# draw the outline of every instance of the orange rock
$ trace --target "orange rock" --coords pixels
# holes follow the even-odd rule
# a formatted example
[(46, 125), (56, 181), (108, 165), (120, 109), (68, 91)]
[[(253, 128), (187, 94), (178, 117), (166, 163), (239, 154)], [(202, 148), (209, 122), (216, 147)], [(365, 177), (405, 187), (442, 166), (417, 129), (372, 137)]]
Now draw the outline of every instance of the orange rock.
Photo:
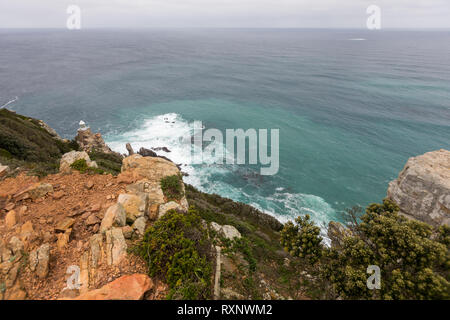
[(124, 172), (120, 173), (117, 177), (117, 182), (120, 183), (126, 184), (130, 184), (136, 181), (137, 179), (133, 174), (132, 172), (128, 171), (129, 172)]
[(59, 192), (55, 192), (53, 195), (53, 198), (57, 200), (58, 200), (64, 197), (65, 196), (65, 192), (63, 191), (57, 191)]
[(34, 229), (31, 221), (27, 221), (23, 226), (22, 224), (21, 230), (21, 234), (26, 234), (35, 232), (34, 231)]
[(103, 286), (102, 288), (90, 291), (77, 297), (76, 300), (141, 300), (146, 292), (153, 288), (153, 282), (146, 274), (135, 274), (131, 275), (125, 275)]
[(15, 286), (7, 291), (5, 295), (5, 300), (23, 300), (26, 298), (27, 294), (24, 290), (23, 291), (17, 283)]

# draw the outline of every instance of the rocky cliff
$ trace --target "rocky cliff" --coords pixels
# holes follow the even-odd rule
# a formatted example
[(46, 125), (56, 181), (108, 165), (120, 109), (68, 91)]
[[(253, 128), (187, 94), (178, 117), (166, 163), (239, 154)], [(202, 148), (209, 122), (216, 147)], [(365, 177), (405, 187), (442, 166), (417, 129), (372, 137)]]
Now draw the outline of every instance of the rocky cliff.
[[(9, 162), (17, 166), (13, 173), (7, 166), (0, 166), (0, 299), (165, 299), (169, 289), (162, 277), (148, 277), (149, 264), (131, 251), (142, 242), (145, 231), (170, 212), (186, 213), (189, 205), (195, 207), (208, 232), (208, 240), (211, 244), (211, 264), (213, 271), (209, 298), (235, 299), (240, 298), (266, 299), (304, 296), (301, 292), (280, 281), (278, 269), (284, 268), (284, 279), (294, 276), (294, 267), (285, 267), (286, 255), (279, 244), (279, 230), (283, 227), (277, 220), (249, 206), (214, 195), (205, 194), (190, 186), (185, 187), (180, 170), (174, 163), (163, 158), (134, 154), (124, 159), (113, 154), (100, 137), (82, 129), (76, 139), (81, 146), (80, 151), (76, 144), (63, 143), (75, 147), (52, 155), (51, 161), (59, 166), (38, 176), (28, 169), (29, 161)], [(48, 149), (59, 146), (62, 140), (41, 121), (6, 112), (5, 123), (14, 122), (19, 131), (8, 135), (8, 141), (17, 141), (23, 144), (23, 150), (34, 144), (30, 136), (20, 136), (20, 125), (41, 134)], [(167, 177), (173, 177), (172, 181), (181, 181), (181, 197), (173, 198), (167, 193), (173, 185), (163, 186), (162, 181)], [(15, 155), (4, 149), (8, 157), (4, 161), (15, 160)]]
[(410, 218), (419, 220), (435, 226), (444, 225), (442, 224), (450, 225), (450, 151), (441, 150), (430, 152), (416, 157), (410, 158), (396, 180), (390, 182), (387, 192), (387, 197), (397, 203), (400, 208), (400, 213)]
[[(250, 206), (214, 195), (204, 193), (182, 182), (182, 174), (176, 165), (164, 158), (134, 154), (124, 158), (111, 152), (99, 135), (80, 130), (77, 139), (82, 147), (80, 152), (77, 144), (62, 140), (47, 126), (38, 120), (28, 118), (5, 111), (0, 116), (0, 125), (6, 129), (0, 145), (7, 149), (0, 150), (0, 160), (16, 166), (14, 170), (0, 164), (0, 299), (165, 299), (170, 289), (164, 277), (149, 276), (152, 266), (132, 250), (145, 242), (145, 234), (173, 211), (187, 217), (193, 207), (208, 237), (208, 263), (212, 268), (211, 291), (205, 298), (226, 299), (271, 299), (323, 297), (317, 289), (321, 281), (319, 274), (303, 260), (289, 256), (280, 244), (280, 230), (284, 227), (280, 222)], [(388, 197), (398, 203), (403, 215), (435, 225), (448, 224), (450, 203), (450, 151), (440, 150), (410, 159), (397, 179), (389, 184)], [(338, 247), (349, 231), (338, 223), (330, 223), (329, 234), (334, 246)], [(36, 158), (58, 166), (38, 176), (29, 167)], [(32, 156), (18, 161), (20, 150)], [(80, 287), (71, 288), (75, 275), (79, 281)], [(181, 193), (179, 197), (172, 197), (173, 190)], [(34, 141), (33, 134), (38, 134), (40, 139)], [(22, 128), (31, 134), (21, 134)]]

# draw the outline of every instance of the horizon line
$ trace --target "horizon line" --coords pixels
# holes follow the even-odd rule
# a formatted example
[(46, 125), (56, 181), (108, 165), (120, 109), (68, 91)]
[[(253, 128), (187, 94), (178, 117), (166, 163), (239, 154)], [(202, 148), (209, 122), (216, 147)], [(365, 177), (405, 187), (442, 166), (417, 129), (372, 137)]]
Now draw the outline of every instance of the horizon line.
[[(142, 26), (138, 27), (126, 26), (117, 27), (107, 26), (97, 26), (93, 27), (83, 27), (78, 30), (69, 30), (71, 31), (78, 31), (98, 29), (121, 29), (125, 30), (148, 29), (232, 29), (270, 29), (291, 30), (295, 29), (314, 30), (363, 30), (375, 32), (379, 31), (388, 30), (450, 30), (450, 26), (448, 27), (385, 27), (378, 30), (370, 30), (366, 28), (362, 27), (231, 27), (193, 26)], [(0, 25), (0, 30), (8, 30), (13, 29), (30, 30), (34, 29), (39, 30), (47, 29), (60, 30), (68, 30), (66, 27), (1, 27)]]

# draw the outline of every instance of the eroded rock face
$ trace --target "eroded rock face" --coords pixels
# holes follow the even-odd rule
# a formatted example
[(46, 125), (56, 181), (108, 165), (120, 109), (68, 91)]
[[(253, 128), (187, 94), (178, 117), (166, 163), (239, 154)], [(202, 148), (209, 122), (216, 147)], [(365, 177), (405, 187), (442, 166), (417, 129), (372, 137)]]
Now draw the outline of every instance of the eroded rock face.
[(163, 177), (180, 174), (180, 171), (174, 163), (158, 157), (144, 157), (138, 154), (134, 154), (124, 159), (122, 165), (122, 172), (129, 171), (127, 170), (133, 169), (133, 173), (137, 176), (140, 176), (142, 180), (145, 178), (154, 181), (160, 181)]
[(42, 279), (46, 277), (48, 273), (49, 269), (49, 263), (50, 247), (48, 243), (41, 245), (38, 249), (37, 249), (31, 252), (29, 257), (30, 261), (30, 268), (31, 270), (36, 272), (37, 276)]
[(400, 208), (400, 213), (410, 218), (422, 221), (434, 226), (444, 225), (442, 224), (450, 225), (450, 151), (442, 150), (427, 153), (423, 155), (411, 158), (407, 162), (404, 168), (400, 173), (397, 179), (389, 183), (389, 187), (387, 193), (387, 197), (397, 203)]
[(77, 142), (83, 151), (90, 152), (95, 150), (100, 151), (104, 153), (113, 153), (111, 149), (107, 146), (102, 137), (100, 133), (95, 134), (88, 128), (80, 128), (77, 133), (77, 135), (75, 138), (76, 142)]
[(89, 167), (97, 168), (98, 167), (95, 161), (91, 161), (89, 155), (84, 151), (80, 152), (76, 151), (70, 151), (62, 156), (60, 163), (60, 172), (62, 173), (69, 174), (72, 172), (72, 168), (70, 167), (75, 161), (79, 160), (84, 159)]
[(145, 293), (153, 287), (153, 282), (147, 275), (141, 274), (135, 274), (131, 275), (125, 275), (107, 284), (99, 289), (90, 291), (77, 297), (76, 300), (139, 300), (143, 299)]
[(108, 265), (117, 265), (127, 254), (127, 245), (121, 228), (113, 228), (113, 229), (106, 231), (106, 257)]
[(144, 216), (147, 210), (147, 193), (139, 193), (137, 194), (120, 194), (117, 202), (122, 205), (125, 210), (127, 222), (132, 223), (138, 218)]

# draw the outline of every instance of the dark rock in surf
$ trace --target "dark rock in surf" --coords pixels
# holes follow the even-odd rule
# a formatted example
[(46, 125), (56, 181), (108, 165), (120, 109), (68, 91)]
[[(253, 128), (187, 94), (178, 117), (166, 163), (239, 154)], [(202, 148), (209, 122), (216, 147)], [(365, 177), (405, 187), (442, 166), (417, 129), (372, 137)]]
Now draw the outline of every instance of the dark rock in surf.
[(168, 153), (172, 152), (166, 147), (155, 147), (157, 148), (152, 148), (152, 150), (157, 151), (163, 151), (167, 153)]
[(144, 157), (156, 157), (158, 156), (154, 151), (141, 147), (138, 153), (139, 154)]
[(130, 156), (134, 154), (135, 154), (135, 153), (130, 143), (127, 143), (126, 146), (127, 152), (128, 150), (128, 155)]

